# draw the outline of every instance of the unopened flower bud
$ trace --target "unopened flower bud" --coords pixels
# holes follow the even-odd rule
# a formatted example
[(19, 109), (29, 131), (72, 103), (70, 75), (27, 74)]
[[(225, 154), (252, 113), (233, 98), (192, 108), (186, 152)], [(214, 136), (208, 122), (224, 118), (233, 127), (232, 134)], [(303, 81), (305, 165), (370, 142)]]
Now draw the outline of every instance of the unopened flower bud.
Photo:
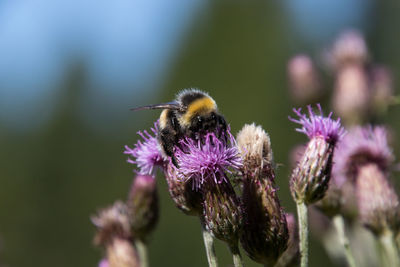
[(207, 183), (203, 191), (204, 200), (203, 204), (204, 212), (204, 222), (207, 230), (211, 232), (215, 237), (225, 242), (232, 247), (236, 247), (239, 237), (239, 231), (241, 227), (241, 223), (240, 202), (230, 182), (223, 182), (221, 183)]
[(118, 201), (113, 204), (114, 205), (99, 211), (97, 215), (91, 217), (93, 223), (97, 228), (97, 233), (93, 242), (97, 245), (107, 246), (109, 244), (116, 238), (127, 239), (131, 238), (130, 226), (127, 207), (123, 202)]
[(318, 78), (318, 76), (313, 63), (310, 57), (306, 55), (297, 55), (290, 60), (288, 64), (288, 76), (290, 84), (290, 92), (292, 97), (294, 101), (301, 103), (308, 103), (313, 101), (321, 95), (321, 87)]
[(140, 267), (139, 259), (137, 253), (129, 240), (117, 238), (112, 241), (112, 243), (108, 245), (106, 250), (108, 263), (108, 267)]
[(344, 130), (341, 126), (340, 119), (335, 121), (331, 119), (332, 113), (329, 114), (328, 117), (323, 117), (321, 106), (318, 106), (321, 115), (315, 115), (310, 106), (308, 106), (309, 114), (309, 118), (302, 114), (300, 109), (293, 111), (299, 116), (300, 120), (290, 119), (294, 122), (299, 123), (303, 127), (296, 130), (304, 133), (309, 137), (310, 141), (308, 142), (307, 147), (300, 161), (293, 171), (290, 182), (290, 187), (293, 198), (298, 202), (303, 202), (308, 205), (315, 202), (323, 197), (328, 187), (331, 173), (333, 153), (336, 144), (340, 137), (344, 134)]
[(251, 125), (245, 125), (239, 133), (237, 138), (239, 148), (243, 157), (242, 198), (243, 230), (240, 239), (242, 245), (249, 257), (260, 263), (271, 265), (275, 263), (287, 246), (288, 234), (286, 219), (279, 201), (274, 183), (274, 177), (275, 177), (270, 139), (266, 132), (259, 126)]
[(159, 203), (157, 190), (156, 181), (154, 177), (149, 175), (137, 175), (134, 180), (128, 197), (127, 204), (131, 228), (132, 235), (136, 238), (144, 239), (154, 228), (157, 223), (159, 215), (159, 211), (158, 209)]
[(400, 208), (398, 196), (396, 194), (393, 187), (389, 182), (387, 178), (378, 165), (371, 163), (372, 164), (363, 165), (359, 170), (356, 183), (358, 203), (361, 222), (374, 233), (378, 235), (387, 230), (397, 233), (400, 226)]
[(275, 267), (292, 267), (299, 266), (300, 262), (299, 236), (298, 231), (298, 225), (295, 218), (293, 214), (289, 213), (287, 214), (286, 215), (287, 225), (289, 233), (288, 247), (287, 248), (283, 253), (279, 259), (277, 265), (276, 263)]
[(362, 122), (368, 114), (371, 100), (371, 92), (369, 87), (367, 73), (362, 65), (352, 64), (354, 65), (347, 65), (341, 69), (337, 74), (334, 91), (333, 100), (333, 106), (335, 111), (347, 124), (351, 125)]

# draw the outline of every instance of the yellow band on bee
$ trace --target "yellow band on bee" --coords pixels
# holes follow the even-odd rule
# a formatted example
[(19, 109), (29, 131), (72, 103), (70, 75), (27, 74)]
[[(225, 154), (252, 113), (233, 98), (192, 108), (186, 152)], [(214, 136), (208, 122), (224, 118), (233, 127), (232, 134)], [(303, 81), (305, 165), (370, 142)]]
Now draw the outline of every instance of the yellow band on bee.
[(195, 116), (197, 115), (201, 115), (206, 114), (212, 111), (216, 110), (216, 104), (214, 100), (212, 98), (208, 97), (204, 97), (196, 100), (188, 106), (188, 108), (185, 114), (181, 123), (185, 124), (189, 124), (191, 119)]

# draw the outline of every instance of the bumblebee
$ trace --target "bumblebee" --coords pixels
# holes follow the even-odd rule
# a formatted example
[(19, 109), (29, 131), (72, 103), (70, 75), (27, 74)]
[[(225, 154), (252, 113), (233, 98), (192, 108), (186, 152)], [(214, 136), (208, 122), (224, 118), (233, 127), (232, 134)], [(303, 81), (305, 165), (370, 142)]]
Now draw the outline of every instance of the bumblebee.
[(178, 167), (174, 154), (174, 147), (179, 145), (179, 140), (185, 137), (196, 139), (210, 132), (214, 132), (219, 137), (223, 136), (226, 138), (227, 125), (225, 119), (218, 111), (216, 103), (208, 94), (197, 89), (185, 89), (179, 93), (174, 101), (160, 104), (150, 105), (140, 107), (131, 109), (132, 110), (163, 109), (159, 118), (158, 133), (157, 137), (164, 156), (171, 157), (173, 164)]

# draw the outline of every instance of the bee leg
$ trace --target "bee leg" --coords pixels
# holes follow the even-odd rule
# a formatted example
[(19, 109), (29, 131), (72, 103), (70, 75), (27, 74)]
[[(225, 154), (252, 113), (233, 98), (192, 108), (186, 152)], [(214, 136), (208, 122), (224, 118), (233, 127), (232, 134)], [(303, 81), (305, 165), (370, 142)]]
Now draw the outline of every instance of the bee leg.
[(178, 167), (177, 161), (175, 157), (174, 156), (174, 145), (176, 142), (176, 136), (175, 132), (170, 129), (166, 128), (159, 132), (159, 141), (165, 155), (171, 158), (173, 164), (177, 167)]
[(228, 138), (227, 133), (227, 124), (224, 118), (225, 117), (219, 116), (218, 121), (218, 127), (220, 130), (219, 134), (220, 136), (218, 137), (223, 137), (225, 142), (227, 142)]

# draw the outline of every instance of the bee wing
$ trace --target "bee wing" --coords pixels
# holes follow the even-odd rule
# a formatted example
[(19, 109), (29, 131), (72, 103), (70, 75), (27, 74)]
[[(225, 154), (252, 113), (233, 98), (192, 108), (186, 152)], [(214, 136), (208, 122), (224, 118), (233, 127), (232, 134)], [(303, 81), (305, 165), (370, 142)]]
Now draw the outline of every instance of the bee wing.
[(140, 110), (159, 109), (165, 109), (180, 110), (181, 108), (180, 104), (178, 103), (179, 102), (174, 101), (170, 102), (158, 104), (143, 106), (129, 109), (133, 111)]

